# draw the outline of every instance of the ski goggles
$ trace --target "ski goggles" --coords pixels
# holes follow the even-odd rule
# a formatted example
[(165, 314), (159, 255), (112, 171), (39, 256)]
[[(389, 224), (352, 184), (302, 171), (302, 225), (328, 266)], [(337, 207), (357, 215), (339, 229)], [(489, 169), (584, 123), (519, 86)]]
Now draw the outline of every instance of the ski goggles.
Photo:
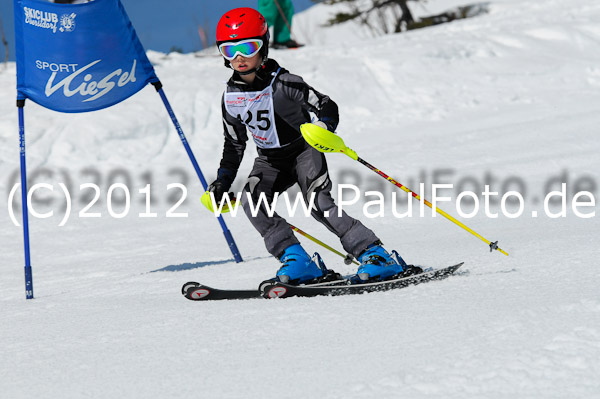
[(230, 61), (231, 61), (238, 55), (247, 58), (251, 58), (259, 52), (263, 45), (263, 41), (260, 39), (249, 39), (236, 42), (226, 42), (219, 45), (219, 50), (223, 57)]

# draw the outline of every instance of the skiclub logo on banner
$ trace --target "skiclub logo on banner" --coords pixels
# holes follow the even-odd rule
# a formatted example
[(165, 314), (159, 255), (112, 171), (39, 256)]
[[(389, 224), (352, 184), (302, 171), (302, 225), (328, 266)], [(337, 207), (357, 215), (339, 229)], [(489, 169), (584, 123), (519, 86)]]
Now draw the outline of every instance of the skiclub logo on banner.
[(24, 7), (25, 23), (39, 28), (46, 29), (50, 29), (54, 34), (57, 31), (58, 15), (54, 13), (43, 12), (39, 10), (27, 7)]
[[(75, 19), (77, 15), (76, 13), (63, 14), (59, 20), (58, 14), (45, 12), (36, 9), (25, 7), (23, 9), (25, 16), (25, 23), (31, 25), (44, 29), (50, 29), (53, 33), (60, 32), (70, 32), (74, 30), (75, 26)], [(60, 25), (56, 25), (60, 22)]]
[(62, 112), (86, 112), (109, 107), (133, 95), (149, 83), (158, 81), (151, 65), (120, 2), (116, 0), (95, 0), (88, 3), (65, 6), (37, 0), (15, 0), (15, 21), (17, 38), (17, 87), (20, 100), (28, 98), (44, 107)]

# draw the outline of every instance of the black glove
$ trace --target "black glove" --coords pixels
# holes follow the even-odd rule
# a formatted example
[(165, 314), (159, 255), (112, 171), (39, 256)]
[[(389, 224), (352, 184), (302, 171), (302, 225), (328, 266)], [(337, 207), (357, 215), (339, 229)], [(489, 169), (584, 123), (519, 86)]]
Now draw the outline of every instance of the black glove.
[(215, 202), (218, 204), (220, 204), (225, 194), (228, 190), (230, 188), (226, 186), (225, 182), (222, 181), (218, 179), (209, 185), (207, 191), (212, 192), (214, 196)]
[[(212, 192), (214, 196), (216, 203), (220, 204), (225, 194), (230, 188), (235, 178), (236, 173), (226, 168), (221, 167), (217, 172), (217, 179), (212, 183), (208, 186), (207, 191)], [(234, 196), (230, 196), (231, 199)]]
[(331, 132), (335, 132), (336, 128), (338, 124), (338, 121), (330, 117), (323, 117), (319, 119), (319, 122), (323, 123), (326, 127), (325, 128)]

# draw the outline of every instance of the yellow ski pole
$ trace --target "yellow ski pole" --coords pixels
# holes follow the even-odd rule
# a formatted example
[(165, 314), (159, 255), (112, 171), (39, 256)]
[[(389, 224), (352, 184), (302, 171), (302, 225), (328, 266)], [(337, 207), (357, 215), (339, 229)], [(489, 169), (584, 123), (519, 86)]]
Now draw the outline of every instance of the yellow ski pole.
[(498, 247), (498, 241), (492, 242), (488, 240), (453, 217), (437, 207), (435, 207), (428, 201), (422, 198), (417, 194), (367, 162), (360, 158), (355, 151), (347, 147), (341, 138), (337, 135), (321, 127), (311, 123), (307, 123), (300, 126), (301, 132), (305, 140), (312, 146), (319, 151), (324, 153), (339, 152), (343, 153), (364, 165), (393, 184), (410, 194), (416, 199), (423, 202), (438, 213), (454, 223), (483, 241), (489, 245), (490, 251), (497, 250), (508, 257), (508, 253)]
[(326, 244), (306, 233), (300, 229), (288, 223), (291, 228), (295, 231), (312, 241), (318, 244), (336, 254), (344, 258), (344, 263), (347, 264), (353, 263), (357, 265), (361, 265), (357, 261), (353, 260), (352, 254), (345, 255)]

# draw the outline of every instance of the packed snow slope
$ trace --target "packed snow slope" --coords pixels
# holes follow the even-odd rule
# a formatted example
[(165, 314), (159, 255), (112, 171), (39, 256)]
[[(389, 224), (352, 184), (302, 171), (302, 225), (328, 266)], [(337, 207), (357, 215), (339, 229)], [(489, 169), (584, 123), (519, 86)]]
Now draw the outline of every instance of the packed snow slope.
[[(196, 303), (181, 297), (180, 286), (190, 280), (221, 288), (248, 288), (273, 275), (278, 267), (243, 214), (225, 217), (246, 262), (235, 264), (216, 220), (198, 202), (202, 189), (157, 94), (150, 87), (120, 105), (90, 114), (70, 115), (54, 113), (28, 102), (26, 113), (30, 183), (52, 183), (54, 191), (43, 189), (32, 198), (38, 213), (55, 212), (49, 219), (31, 218), (31, 246), (36, 300), (24, 300), (22, 230), (11, 221), (6, 199), (18, 176), (19, 157), (15, 97), (15, 64), (0, 69), (0, 396), (8, 398), (157, 398), (186, 397), (249, 398), (600, 398), (600, 286), (597, 205), (577, 209), (591, 218), (578, 217), (570, 206), (574, 192), (588, 191), (597, 196), (600, 165), (600, 3), (595, 0), (509, 0), (492, 2), (487, 15), (417, 31), (374, 39), (352, 24), (329, 32), (317, 25), (331, 12), (321, 4), (296, 17), (298, 26), (312, 26), (310, 45), (295, 51), (272, 51), (272, 57), (340, 104), (339, 136), (363, 158), (416, 191), (419, 183), (450, 183), (480, 193), (487, 182), (494, 192), (520, 191), (524, 198), (523, 215), (513, 219), (502, 214), (497, 196), (489, 212), (500, 213), (497, 219), (486, 215), (482, 204), (476, 217), (459, 219), (489, 240), (497, 240), (510, 256), (489, 252), (484, 243), (444, 218), (429, 216), (397, 219), (387, 202), (385, 217), (368, 218), (365, 191), (382, 190), (388, 199), (395, 187), (344, 155), (327, 155), (333, 181), (358, 184), (363, 198), (346, 210), (372, 228), (390, 249), (396, 248), (408, 262), (435, 267), (466, 261), (461, 275), (446, 280), (390, 292), (348, 297)], [(217, 56), (149, 54), (208, 181), (214, 178), (222, 150), (220, 98), (228, 73)], [(127, 217), (111, 217), (106, 198), (109, 185), (124, 182), (133, 200)], [(550, 218), (544, 212), (544, 194), (560, 188), (560, 182), (567, 182), (566, 217)], [(338, 249), (337, 239), (314, 220), (299, 215), (288, 220)], [(308, 251), (319, 251), (329, 266), (343, 273), (353, 272), (337, 256), (300, 237)], [(102, 187), (100, 198), (88, 211), (102, 214), (100, 218), (82, 218), (78, 212), (93, 200), (93, 190), (78, 188), (88, 182)], [(238, 190), (249, 173), (256, 150), (250, 144), (234, 188)], [(165, 216), (183, 193), (166, 186), (177, 181), (188, 187), (185, 203), (174, 210), (188, 217)], [(64, 201), (58, 183), (70, 187), (74, 211), (62, 227)], [(138, 191), (151, 183), (154, 218), (139, 217), (145, 210), (145, 196)], [(123, 190), (116, 189), (112, 199), (113, 214), (123, 212)], [(459, 4), (454, 1), (430, 1), (437, 11)], [(439, 205), (458, 218), (453, 201)], [(445, 191), (456, 200), (457, 189)], [(518, 212), (510, 202), (507, 211)]]

